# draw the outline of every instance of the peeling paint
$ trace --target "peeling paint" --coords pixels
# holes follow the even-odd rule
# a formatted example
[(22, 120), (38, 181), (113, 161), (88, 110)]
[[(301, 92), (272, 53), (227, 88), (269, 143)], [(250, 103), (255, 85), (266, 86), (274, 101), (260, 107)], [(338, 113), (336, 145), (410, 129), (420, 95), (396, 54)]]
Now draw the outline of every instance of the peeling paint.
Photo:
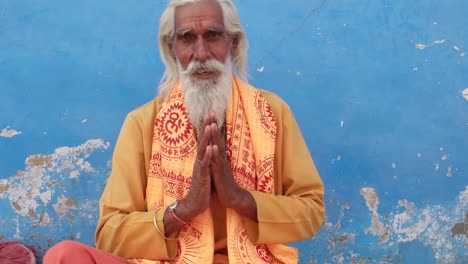
[(440, 39), (442, 40), (435, 40), (435, 41), (431, 43), (426, 45), (417, 43), (416, 45), (415, 43), (415, 47), (422, 50), (432, 46), (442, 44), (447, 40), (444, 39)]
[(446, 177), (447, 176), (448, 177), (452, 177), (452, 166), (448, 166), (447, 171)]
[(39, 226), (43, 227), (49, 225), (51, 222), (51, 220), (48, 213), (44, 212), (46, 213), (42, 213), (39, 218)]
[(4, 137), (9, 138), (16, 136), (22, 133), (22, 132), (14, 130), (15, 129), (10, 129), (10, 126), (5, 127), (7, 128), (3, 128), (0, 134), (0, 137)]
[(0, 198), (3, 198), (3, 194), (7, 191), (8, 191), (9, 187), (9, 184), (7, 179), (0, 179)]
[(31, 209), (30, 211), (29, 209), (28, 215), (32, 218), (36, 218), (37, 215), (35, 211)]
[(468, 101), (468, 88), (466, 88), (462, 91), (462, 95), (465, 99), (466, 100)]
[(81, 123), (83, 124), (87, 122), (89, 120), (86, 118), (82, 120)]
[(32, 156), (31, 156), (26, 159), (26, 163), (29, 168), (32, 167), (40, 167), (45, 166), (48, 168), (52, 167), (52, 165), (51, 161), (52, 157), (51, 156), (43, 155), (34, 155)]
[(364, 197), (367, 206), (371, 212), (371, 226), (365, 229), (365, 233), (371, 233), (372, 235), (376, 235), (380, 236), (379, 243), (385, 243), (388, 239), (388, 231), (386, 227), (380, 220), (379, 214), (377, 212), (379, 201), (376, 190), (373, 188), (368, 187), (361, 189), (360, 193)]
[[(75, 147), (61, 147), (56, 149), (53, 154), (49, 155), (40, 154), (32, 155), (25, 160), (26, 166), (25, 171), (19, 171), (6, 182), (2, 180), (3, 192), (0, 194), (9, 198), (11, 204), (15, 211), (22, 216), (29, 216), (29, 211), (37, 211), (38, 206), (45, 206), (50, 202), (54, 194), (52, 187), (58, 184), (58, 179), (65, 180), (65, 172), (75, 177), (79, 176), (81, 172), (96, 172), (89, 162), (85, 161), (95, 149), (108, 149), (109, 143), (99, 139), (87, 140), (83, 145)], [(66, 184), (60, 183), (59, 188), (64, 189)], [(60, 174), (59, 179), (50, 175)], [(9, 185), (7, 190), (5, 185)]]
[[(76, 210), (77, 208), (75, 203), (74, 205), (72, 201), (70, 204), (69, 200), (71, 199), (75, 200), (72, 198), (67, 198), (63, 195), (61, 195), (56, 199), (58, 200), (57, 203), (52, 205), (52, 206), (54, 209), (54, 210), (60, 218), (64, 218), (66, 215), (70, 213), (70, 210)], [(76, 199), (75, 202), (76, 204)]]
[(263, 73), (264, 71), (264, 66), (259, 67), (261, 68), (257, 68), (257, 71)]
[(341, 222), (344, 216), (345, 212), (345, 210), (349, 210), (350, 209), (350, 205), (347, 203), (345, 203), (345, 204), (341, 206), (341, 209), (339, 217), (337, 223), (335, 225), (335, 230), (336, 230), (340, 229), (341, 225)]
[(468, 238), (468, 213), (467, 211), (465, 218), (465, 222), (461, 223), (457, 223), (451, 228), (452, 236), (453, 237), (455, 237), (457, 235), (465, 235), (466, 238)]
[[(421, 209), (416, 208), (414, 204), (406, 200), (400, 200), (397, 206), (404, 207), (405, 211), (397, 213), (392, 213), (389, 218), (385, 217), (387, 224), (383, 223), (376, 224), (374, 221), (379, 221), (377, 212), (378, 202), (377, 192), (372, 188), (368, 187), (361, 190), (361, 195), (363, 196), (370, 211), (373, 223), (371, 227), (367, 228), (365, 232), (371, 231), (370, 233), (379, 237), (379, 243), (383, 243), (388, 242), (388, 246), (395, 246), (399, 244), (419, 240), (423, 245), (431, 247), (434, 252), (437, 263), (455, 263), (457, 246), (463, 246), (467, 241), (460, 237), (468, 238), (465, 229), (468, 222), (468, 186), (466, 186), (464, 191), (460, 192), (457, 198), (455, 206), (450, 207), (439, 205), (428, 206)], [(465, 218), (465, 222), (454, 223), (452, 219), (456, 219), (461, 216)], [(386, 231), (381, 234), (384, 229)]]

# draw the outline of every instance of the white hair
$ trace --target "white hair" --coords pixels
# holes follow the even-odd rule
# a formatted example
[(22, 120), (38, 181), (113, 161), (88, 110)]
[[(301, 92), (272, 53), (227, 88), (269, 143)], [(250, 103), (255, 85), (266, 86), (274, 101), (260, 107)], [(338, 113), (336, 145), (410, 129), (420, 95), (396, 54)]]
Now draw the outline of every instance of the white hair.
[[(232, 61), (229, 54), (224, 64), (214, 59), (202, 62), (195, 60), (190, 62), (185, 71), (178, 61), (177, 66), (181, 81), (182, 86), (181, 88), (184, 93), (185, 105), (190, 121), (194, 126), (198, 134), (203, 130), (202, 126), (204, 118), (207, 113), (213, 112), (216, 117), (218, 127), (222, 126), (225, 120), (225, 113), (231, 96), (233, 75), (232, 74)], [(201, 69), (206, 69), (217, 74), (217, 78), (205, 80), (192, 76)]]
[[(159, 38), (159, 46), (161, 59), (166, 68), (160, 83), (159, 90), (159, 95), (164, 97), (168, 95), (177, 82), (178, 77), (177, 64), (176, 60), (172, 57), (170, 48), (174, 39), (175, 29), (175, 9), (180, 6), (201, 1), (202, 0), (170, 0), (160, 19)], [(248, 43), (245, 32), (241, 24), (239, 15), (232, 1), (233, 0), (215, 0), (220, 6), (222, 11), (224, 26), (228, 34), (237, 37), (237, 43), (231, 55), (234, 66), (242, 79), (247, 80), (247, 57)]]

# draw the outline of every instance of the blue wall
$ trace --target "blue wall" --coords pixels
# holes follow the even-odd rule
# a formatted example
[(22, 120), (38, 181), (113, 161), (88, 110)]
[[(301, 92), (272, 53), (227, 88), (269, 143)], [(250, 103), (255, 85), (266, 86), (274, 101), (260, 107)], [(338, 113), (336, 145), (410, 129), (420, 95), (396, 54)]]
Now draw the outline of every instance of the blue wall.
[[(278, 93), (289, 103), (296, 116), (326, 186), (327, 221), (315, 238), (294, 244), (300, 248), (301, 263), (468, 263), (468, 221), (468, 60), (467, 1), (403, 0), (346, 1), (298, 0), (289, 1), (271, 0), (237, 0), (237, 4), (251, 44), (249, 55), (251, 83)], [(109, 173), (112, 150), (122, 122), (127, 112), (154, 97), (163, 68), (160, 62), (156, 42), (158, 22), (166, 1), (116, 1), (0, 0), (0, 240), (18, 240), (45, 250), (60, 240), (73, 239), (92, 245), (99, 197)]]

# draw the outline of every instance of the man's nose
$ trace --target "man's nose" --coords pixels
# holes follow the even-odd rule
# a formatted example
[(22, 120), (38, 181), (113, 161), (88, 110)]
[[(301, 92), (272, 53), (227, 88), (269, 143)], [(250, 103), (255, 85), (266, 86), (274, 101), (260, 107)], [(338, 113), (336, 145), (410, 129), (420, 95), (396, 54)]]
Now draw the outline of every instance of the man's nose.
[(199, 38), (196, 42), (194, 46), (194, 58), (200, 61), (205, 61), (209, 59), (210, 53), (210, 49), (208, 44), (203, 38)]

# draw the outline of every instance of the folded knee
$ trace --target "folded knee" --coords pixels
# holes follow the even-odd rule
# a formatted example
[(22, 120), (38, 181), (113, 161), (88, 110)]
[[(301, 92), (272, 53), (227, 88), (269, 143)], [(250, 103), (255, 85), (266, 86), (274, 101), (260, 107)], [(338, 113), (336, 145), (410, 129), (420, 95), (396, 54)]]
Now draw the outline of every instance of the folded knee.
[(44, 256), (43, 263), (46, 264), (72, 263), (69, 260), (78, 259), (80, 255), (86, 254), (88, 246), (74, 241), (67, 240), (60, 242), (49, 249)]

